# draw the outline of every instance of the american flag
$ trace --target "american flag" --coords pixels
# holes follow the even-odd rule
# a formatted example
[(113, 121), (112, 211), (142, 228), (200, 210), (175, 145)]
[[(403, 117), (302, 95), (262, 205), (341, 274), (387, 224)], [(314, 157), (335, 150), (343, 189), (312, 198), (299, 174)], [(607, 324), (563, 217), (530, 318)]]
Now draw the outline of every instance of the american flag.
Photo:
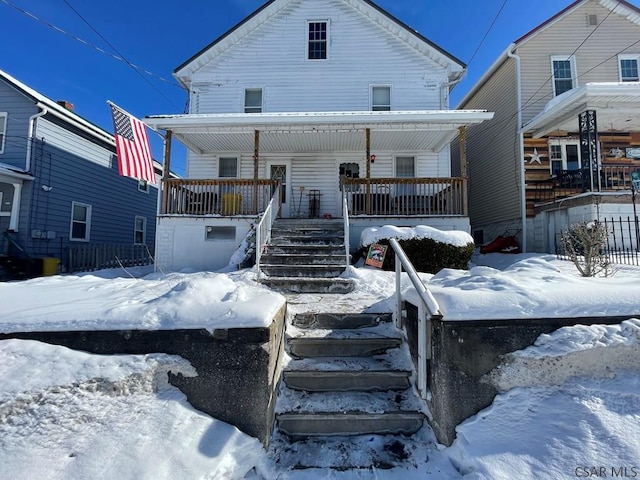
[(156, 180), (146, 127), (142, 122), (122, 110), (114, 104), (110, 103), (114, 123), (116, 147), (120, 175), (131, 177), (146, 181), (152, 184), (156, 184)]

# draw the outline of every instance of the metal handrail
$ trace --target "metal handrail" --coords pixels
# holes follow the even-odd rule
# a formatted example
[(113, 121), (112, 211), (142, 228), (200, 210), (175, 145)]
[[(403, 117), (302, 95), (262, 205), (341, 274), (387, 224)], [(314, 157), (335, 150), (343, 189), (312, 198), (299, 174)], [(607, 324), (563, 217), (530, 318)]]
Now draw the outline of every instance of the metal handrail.
[(344, 238), (346, 254), (346, 264), (347, 268), (351, 263), (350, 248), (350, 240), (349, 231), (350, 227), (348, 202), (347, 195), (345, 191), (343, 191), (343, 220)]
[(261, 219), (256, 228), (256, 259), (257, 275), (259, 279), (261, 274), (260, 263), (262, 254), (265, 247), (271, 239), (272, 226), (280, 211), (281, 206), (280, 185), (278, 185), (275, 190), (273, 195), (268, 205), (263, 214)]
[(397, 328), (401, 328), (401, 323), (403, 308), (401, 285), (401, 276), (403, 267), (417, 292), (425, 311), (423, 316), (419, 310), (418, 319), (418, 391), (423, 399), (428, 398), (427, 383), (427, 361), (432, 358), (431, 343), (431, 323), (433, 319), (441, 319), (443, 315), (436, 300), (419, 277), (415, 269), (397, 240), (392, 238), (389, 242), (396, 255), (395, 269), (396, 277), (396, 310), (394, 314), (394, 320)]

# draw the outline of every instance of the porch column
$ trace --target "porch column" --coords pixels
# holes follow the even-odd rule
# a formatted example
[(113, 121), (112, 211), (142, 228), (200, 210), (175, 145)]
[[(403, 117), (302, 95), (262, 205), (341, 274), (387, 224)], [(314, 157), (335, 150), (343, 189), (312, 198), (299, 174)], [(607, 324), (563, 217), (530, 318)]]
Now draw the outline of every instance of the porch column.
[(467, 181), (468, 177), (467, 170), (467, 157), (466, 134), (467, 127), (462, 125), (459, 129), (460, 167), (460, 172), (462, 179), (462, 211), (463, 215), (468, 216), (468, 188)]
[(580, 143), (581, 144), (582, 174), (582, 179), (583, 191), (587, 190), (587, 185), (589, 191), (600, 191), (599, 170), (600, 170), (598, 150), (598, 138), (596, 114), (596, 110), (587, 110), (578, 115)]
[(161, 213), (166, 213), (168, 210), (168, 201), (169, 197), (166, 182), (170, 177), (170, 161), (172, 141), (172, 130), (166, 130), (166, 133), (164, 137), (164, 147), (163, 170), (163, 174), (161, 184)]
[(10, 219), (9, 230), (18, 231), (19, 225), (19, 217), (20, 205), (22, 186), (22, 182), (18, 183), (13, 183), (14, 193), (12, 202), (12, 206)]
[(260, 131), (255, 129), (254, 134), (254, 154), (253, 158), (254, 162), (254, 177), (253, 198), (252, 205), (253, 213), (256, 214), (258, 213), (258, 189), (259, 167), (259, 149)]
[(366, 128), (366, 172), (365, 195), (365, 211), (367, 215), (371, 215), (371, 194), (370, 196), (371, 188), (370, 184), (371, 170), (371, 151), (370, 147), (371, 141), (371, 133), (370, 128)]

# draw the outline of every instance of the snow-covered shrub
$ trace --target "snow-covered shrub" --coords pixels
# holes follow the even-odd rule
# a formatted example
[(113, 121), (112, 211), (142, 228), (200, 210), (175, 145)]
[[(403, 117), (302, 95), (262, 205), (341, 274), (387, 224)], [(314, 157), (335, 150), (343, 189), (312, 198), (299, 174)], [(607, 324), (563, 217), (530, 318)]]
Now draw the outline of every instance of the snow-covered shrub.
[(597, 222), (583, 222), (576, 224), (570, 226), (567, 230), (562, 232), (561, 241), (565, 253), (574, 264), (583, 277), (593, 277), (602, 273), (606, 276), (609, 274), (610, 264), (605, 249), (608, 233), (604, 224)]

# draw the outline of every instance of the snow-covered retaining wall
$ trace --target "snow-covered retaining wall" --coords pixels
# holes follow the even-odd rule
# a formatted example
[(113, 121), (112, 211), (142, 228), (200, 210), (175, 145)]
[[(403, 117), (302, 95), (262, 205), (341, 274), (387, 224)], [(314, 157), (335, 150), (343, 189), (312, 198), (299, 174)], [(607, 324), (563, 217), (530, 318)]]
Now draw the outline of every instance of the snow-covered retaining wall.
[(162, 353), (178, 355), (189, 361), (195, 370), (195, 376), (169, 373), (169, 382), (183, 392), (192, 406), (213, 417), (228, 423), (267, 444), (274, 424), (274, 411), (283, 351), (285, 305), (277, 313), (268, 327), (252, 328), (217, 329), (210, 331), (202, 329), (147, 330), (82, 331), (24, 332), (0, 334), (0, 340), (12, 338), (31, 339), (97, 354), (139, 354)]
[[(550, 381), (555, 378), (559, 383), (566, 376), (575, 376), (583, 372), (592, 372), (598, 357), (605, 350), (596, 350), (598, 341), (594, 341), (594, 349), (568, 355), (561, 361), (550, 356), (533, 360), (529, 357), (508, 355), (532, 345), (542, 334), (549, 334), (563, 327), (577, 325), (615, 325), (628, 320), (629, 316), (608, 317), (525, 319), (451, 320), (444, 319), (432, 321), (432, 357), (428, 365), (428, 385), (432, 397), (427, 401), (432, 417), (430, 423), (440, 443), (451, 445), (456, 436), (456, 425), (490, 405), (499, 392), (517, 385), (534, 385), (536, 381)], [(406, 328), (412, 357), (417, 363), (417, 307), (407, 302)], [(607, 371), (606, 360), (621, 362), (626, 353), (633, 352), (634, 357), (628, 361), (639, 363), (638, 347), (621, 344), (619, 348), (607, 353), (608, 357), (598, 367), (604, 376)]]

